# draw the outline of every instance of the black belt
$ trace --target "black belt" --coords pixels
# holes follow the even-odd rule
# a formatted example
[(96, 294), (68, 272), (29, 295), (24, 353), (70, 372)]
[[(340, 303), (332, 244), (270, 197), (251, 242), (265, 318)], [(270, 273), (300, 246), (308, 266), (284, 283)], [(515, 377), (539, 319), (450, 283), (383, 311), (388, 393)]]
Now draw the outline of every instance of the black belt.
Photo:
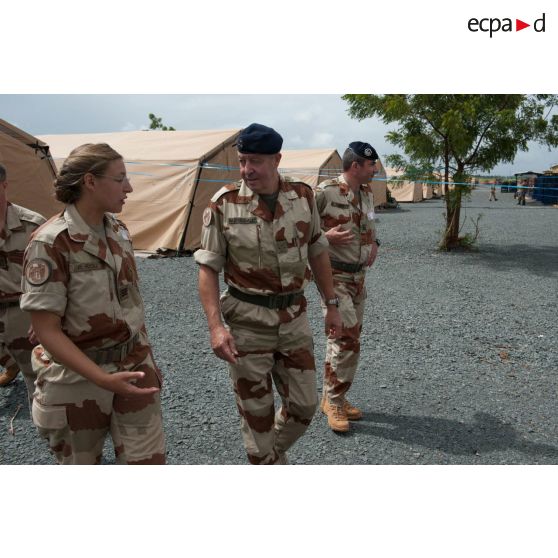
[(253, 304), (271, 309), (283, 310), (300, 301), (304, 296), (304, 292), (300, 291), (291, 293), (268, 295), (262, 295), (248, 294), (229, 285), (228, 290), (229, 294), (239, 300)]
[(331, 267), (334, 269), (351, 273), (356, 273), (361, 271), (365, 266), (364, 264), (354, 264), (342, 262), (335, 260), (331, 260)]
[(92, 350), (84, 350), (83, 352), (92, 360), (97, 364), (106, 364), (123, 361), (132, 350), (139, 338), (139, 333), (137, 333), (127, 341), (105, 349)]
[(19, 300), (14, 300), (16, 301), (0, 302), (0, 310), (4, 310), (8, 308), (9, 307), (15, 306), (19, 306), (20, 303)]

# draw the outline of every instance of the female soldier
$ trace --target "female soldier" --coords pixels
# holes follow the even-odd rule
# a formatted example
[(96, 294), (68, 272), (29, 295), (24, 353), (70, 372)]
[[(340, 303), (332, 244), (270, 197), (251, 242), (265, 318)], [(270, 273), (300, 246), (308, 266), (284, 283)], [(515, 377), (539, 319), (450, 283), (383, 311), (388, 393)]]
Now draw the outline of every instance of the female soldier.
[(22, 309), (30, 312), (33, 328), (41, 344), (33, 350), (32, 363), (37, 376), (35, 396), (32, 409), (33, 420), (60, 464), (100, 464), (105, 436), (110, 432), (118, 462), (132, 464), (161, 464), (166, 462), (159, 391), (163, 380), (153, 358), (145, 327), (143, 303), (138, 288), (138, 278), (132, 246), (126, 227), (111, 214), (121, 211), (128, 193), (132, 192), (122, 157), (107, 144), (85, 144), (74, 149), (66, 159), (55, 183), (56, 198), (67, 204), (64, 213), (52, 218), (36, 231), (25, 253)]

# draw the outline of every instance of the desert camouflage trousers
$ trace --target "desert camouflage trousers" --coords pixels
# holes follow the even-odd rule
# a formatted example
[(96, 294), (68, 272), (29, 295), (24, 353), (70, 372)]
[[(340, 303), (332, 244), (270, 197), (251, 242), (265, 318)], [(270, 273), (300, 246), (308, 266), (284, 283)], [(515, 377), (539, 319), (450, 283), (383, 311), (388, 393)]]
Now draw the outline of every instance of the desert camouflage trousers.
[[(113, 444), (117, 463), (136, 464), (164, 464), (166, 459), (160, 399), (159, 393), (135, 398), (128, 398), (103, 389), (73, 371), (54, 361), (42, 346), (38, 345), (33, 351), (32, 362), (37, 374), (36, 390), (32, 408), (33, 421), (38, 428), (40, 435), (46, 439), (59, 464), (100, 464), (105, 437), (110, 434)], [(134, 385), (141, 387), (162, 387), (162, 377), (153, 359), (147, 336), (141, 331), (139, 340), (129, 355), (120, 363), (113, 363), (100, 366), (108, 373), (119, 371), (143, 371), (146, 375)]]
[(22, 371), (28, 394), (30, 405), (32, 400), (34, 389), (34, 382), (36, 377), (31, 364), (31, 354), (33, 347), (28, 338), (28, 332), (30, 325), (30, 315), (26, 312), (22, 311), (18, 306), (10, 306), (0, 310), (0, 367), (8, 368), (16, 366)]
[[(253, 464), (285, 464), (285, 453), (304, 433), (310, 424), (317, 406), (316, 376), (312, 336), (306, 313), (306, 300), (285, 310), (272, 310), (237, 300), (226, 293), (222, 298), (222, 312), (234, 338), (239, 355), (237, 365), (229, 364), (229, 370), (235, 394), (236, 402), (241, 419), (241, 433), (249, 461)], [(280, 408), (275, 412), (273, 385), (274, 383), (281, 400)]]
[[(334, 288), (336, 295), (339, 299), (339, 309), (342, 321), (342, 336), (337, 339), (327, 339), (325, 365), (323, 383), (323, 393), (327, 395), (331, 404), (342, 405), (345, 396), (352, 384), (357, 370), (360, 351), (360, 337), (362, 329), (366, 295), (366, 289), (363, 281), (355, 282), (338, 281), (334, 279)], [(326, 308), (322, 301), (322, 309), (325, 315)]]

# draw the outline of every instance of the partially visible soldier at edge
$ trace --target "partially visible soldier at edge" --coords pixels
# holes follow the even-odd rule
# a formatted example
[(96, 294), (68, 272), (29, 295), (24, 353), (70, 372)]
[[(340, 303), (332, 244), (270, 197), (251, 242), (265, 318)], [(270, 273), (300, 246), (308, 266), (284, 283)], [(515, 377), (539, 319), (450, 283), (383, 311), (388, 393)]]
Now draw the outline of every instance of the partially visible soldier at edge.
[(329, 254), (333, 275), (335, 294), (340, 302), (339, 307), (343, 325), (341, 334), (337, 339), (327, 338), (327, 344), (322, 397), (320, 408), (328, 418), (328, 425), (334, 431), (345, 432), (350, 429), (349, 421), (362, 419), (362, 411), (350, 404), (346, 396), (354, 380), (359, 361), (360, 343), (366, 297), (365, 272), (376, 260), (379, 243), (376, 237), (374, 203), (372, 191), (369, 181), (374, 177), (378, 156), (376, 150), (368, 143), (358, 141), (350, 143), (343, 156), (343, 172), (339, 177), (322, 182), (315, 188), (316, 202), (321, 218), (321, 224), (329, 243)]
[[(218, 357), (228, 362), (238, 410), (241, 418), (241, 431), (249, 462), (253, 464), (287, 464), (286, 452), (308, 428), (318, 404), (312, 334), (306, 314), (307, 303), (303, 291), (311, 276), (309, 264), (326, 304), (325, 331), (332, 338), (340, 333), (341, 322), (334, 293), (326, 240), (322, 232), (313, 193), (309, 186), (297, 180), (281, 176), (278, 171), (282, 138), (274, 129), (259, 124), (252, 124), (241, 132), (237, 142), (241, 181), (226, 186), (214, 195), (203, 216), (201, 249), (195, 252), (195, 259), (199, 266), (199, 293), (208, 323), (212, 349)], [(228, 288), (219, 299), (218, 276), (222, 269)], [(275, 414), (272, 381), (283, 402)]]
[(55, 183), (56, 198), (66, 204), (65, 211), (51, 218), (34, 233), (25, 253), (21, 303), (21, 308), (31, 314), (33, 328), (41, 344), (32, 351), (32, 364), (37, 376), (32, 412), (33, 421), (59, 464), (100, 464), (105, 437), (110, 433), (117, 462), (129, 464), (162, 464), (166, 462), (160, 398), (161, 375), (154, 361), (145, 326), (144, 308), (140, 293), (133, 249), (127, 227), (112, 214), (120, 213), (127, 197), (132, 191), (122, 156), (106, 144), (84, 144), (74, 149), (65, 160)]
[(6, 369), (0, 375), (0, 386), (6, 386), (16, 378), (21, 369), (27, 389), (29, 405), (32, 401), (35, 375), (31, 363), (31, 353), (33, 346), (28, 337), (30, 332), (30, 316), (20, 309), (21, 283), (23, 267), (23, 256), (31, 235), (46, 219), (39, 214), (26, 208), (10, 203), (7, 199), (8, 177), (6, 167), (0, 163), (0, 366)]

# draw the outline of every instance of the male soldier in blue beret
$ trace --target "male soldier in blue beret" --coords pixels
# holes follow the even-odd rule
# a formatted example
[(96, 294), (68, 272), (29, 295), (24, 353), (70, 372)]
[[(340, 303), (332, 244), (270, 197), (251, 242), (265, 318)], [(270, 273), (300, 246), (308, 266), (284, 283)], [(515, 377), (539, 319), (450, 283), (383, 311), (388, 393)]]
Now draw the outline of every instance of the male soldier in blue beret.
[[(241, 132), (237, 142), (241, 181), (226, 186), (216, 193), (204, 213), (201, 247), (194, 256), (200, 266), (199, 279), (200, 298), (207, 317), (213, 352), (228, 363), (241, 421), (242, 436), (250, 464), (285, 464), (287, 451), (309, 426), (317, 405), (316, 374), (311, 330), (306, 315), (306, 301), (303, 290), (311, 277), (308, 263), (324, 296), (326, 333), (333, 337), (339, 334), (341, 325), (333, 284), (326, 239), (322, 231), (313, 193), (309, 186), (295, 179), (281, 176), (278, 171), (282, 138), (274, 129), (253, 123)], [(219, 299), (218, 274), (223, 270), (228, 288)], [(275, 414), (272, 381), (280, 395), (282, 404)]]
[(341, 335), (337, 338), (328, 338), (326, 354), (321, 409), (328, 417), (328, 424), (332, 430), (339, 432), (349, 431), (349, 420), (359, 420), (363, 413), (347, 401), (346, 395), (353, 382), (358, 364), (366, 293), (365, 280), (366, 269), (372, 265), (376, 257), (379, 243), (376, 237), (373, 193), (369, 184), (375, 172), (378, 156), (376, 151), (369, 143), (357, 141), (349, 144), (343, 156), (343, 172), (339, 177), (320, 183), (316, 188), (316, 201), (321, 219), (321, 225), (329, 242), (329, 255), (333, 272), (335, 293), (340, 302), (339, 308), (343, 325)]

